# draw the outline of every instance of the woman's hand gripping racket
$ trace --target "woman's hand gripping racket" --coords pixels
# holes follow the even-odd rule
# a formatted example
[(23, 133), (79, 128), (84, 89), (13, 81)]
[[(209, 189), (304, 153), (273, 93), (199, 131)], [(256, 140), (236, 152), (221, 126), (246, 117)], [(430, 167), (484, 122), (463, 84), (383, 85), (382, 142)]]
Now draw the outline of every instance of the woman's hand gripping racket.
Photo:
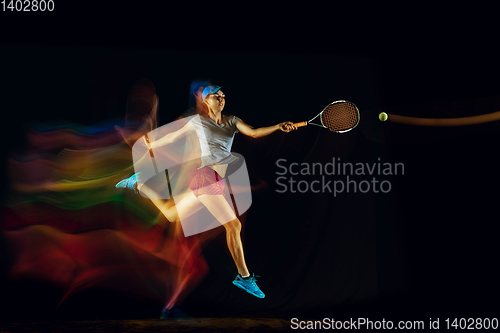
[[(344, 133), (350, 131), (358, 125), (360, 118), (359, 111), (354, 103), (344, 100), (340, 100), (331, 103), (324, 108), (318, 115), (309, 121), (305, 121), (292, 124), (296, 127), (301, 127), (310, 124), (326, 128), (337, 133)], [(319, 116), (319, 120), (315, 120), (318, 118)]]

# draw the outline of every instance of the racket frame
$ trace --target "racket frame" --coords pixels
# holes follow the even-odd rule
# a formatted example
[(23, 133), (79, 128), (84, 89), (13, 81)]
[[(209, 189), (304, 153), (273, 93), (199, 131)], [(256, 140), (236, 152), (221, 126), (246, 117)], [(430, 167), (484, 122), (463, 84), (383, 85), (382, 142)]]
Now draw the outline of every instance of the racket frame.
[[(315, 125), (321, 127), (328, 129), (336, 133), (344, 133), (349, 131), (355, 128), (359, 124), (360, 118), (360, 114), (358, 109), (356, 105), (353, 103), (349, 101), (345, 100), (337, 100), (325, 106), (323, 110), (313, 118), (311, 120), (307, 121), (307, 124)], [(339, 131), (335, 130), (333, 130), (324, 125), (323, 121), (321, 116), (326, 109), (327, 108), (332, 105), (336, 104), (338, 103), (348, 103), (354, 106), (355, 109), (357, 113), (357, 121), (355, 125), (348, 129)], [(316, 123), (311, 122), (317, 118), (317, 117), (321, 117), (320, 118), (321, 125)]]

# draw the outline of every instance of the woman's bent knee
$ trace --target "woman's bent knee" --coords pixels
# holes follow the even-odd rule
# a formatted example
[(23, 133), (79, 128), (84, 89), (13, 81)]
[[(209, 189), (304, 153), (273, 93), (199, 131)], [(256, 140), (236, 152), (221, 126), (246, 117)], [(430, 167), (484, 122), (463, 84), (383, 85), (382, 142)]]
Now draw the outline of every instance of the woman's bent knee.
[(226, 229), (227, 232), (235, 233), (239, 233), (241, 230), (241, 222), (237, 218), (235, 219), (230, 221), (224, 224), (223, 224)]

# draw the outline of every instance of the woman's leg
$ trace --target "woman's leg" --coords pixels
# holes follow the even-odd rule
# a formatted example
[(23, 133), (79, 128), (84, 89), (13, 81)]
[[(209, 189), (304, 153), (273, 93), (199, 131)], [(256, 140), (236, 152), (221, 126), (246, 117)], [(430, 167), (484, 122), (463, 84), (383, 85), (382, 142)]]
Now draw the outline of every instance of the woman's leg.
[[(229, 250), (237, 267), (238, 273), (243, 276), (247, 276), (250, 274), (245, 261), (243, 247), (241, 239), (241, 223), (233, 211), (233, 210), (223, 195), (210, 195), (204, 194), (196, 197), (192, 191), (188, 191), (184, 197), (176, 204), (171, 200), (151, 199), (152, 201), (171, 223), (179, 220), (178, 210), (182, 212), (182, 216), (188, 216), (200, 210), (203, 206), (207, 208), (212, 215), (226, 228), (226, 238)], [(150, 197), (156, 197), (155, 192), (146, 185), (142, 185), (141, 191)]]
[(210, 212), (226, 229), (226, 234), (227, 244), (240, 275), (245, 276), (250, 275), (245, 261), (243, 247), (240, 234), (241, 232), (241, 223), (233, 211), (231, 207), (223, 195), (208, 195), (204, 194), (199, 196), (198, 199)]
[(153, 203), (164, 215), (170, 222), (179, 222), (179, 216), (178, 212), (180, 211), (182, 216), (185, 217), (189, 216), (195, 213), (205, 206), (199, 201), (191, 190), (187, 190), (184, 195), (178, 197), (178, 203), (175, 203), (173, 199), (166, 200), (160, 199), (151, 199), (158, 196), (156, 192), (149, 187), (147, 185), (143, 184), (140, 189), (141, 192), (148, 196)]

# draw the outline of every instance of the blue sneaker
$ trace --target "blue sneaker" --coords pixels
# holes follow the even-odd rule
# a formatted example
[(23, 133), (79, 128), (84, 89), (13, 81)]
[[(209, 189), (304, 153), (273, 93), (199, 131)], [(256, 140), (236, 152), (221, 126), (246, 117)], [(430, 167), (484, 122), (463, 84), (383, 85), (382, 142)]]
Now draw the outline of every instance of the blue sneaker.
[(139, 173), (134, 174), (130, 177), (123, 180), (122, 180), (115, 185), (116, 188), (125, 188), (133, 190), (136, 194), (138, 193), (137, 188), (137, 182), (140, 175), (140, 171)]
[(256, 284), (256, 279), (254, 274), (251, 276), (247, 278), (243, 278), (238, 274), (233, 282), (234, 285), (243, 290), (259, 298), (263, 298), (266, 296), (265, 295)]

